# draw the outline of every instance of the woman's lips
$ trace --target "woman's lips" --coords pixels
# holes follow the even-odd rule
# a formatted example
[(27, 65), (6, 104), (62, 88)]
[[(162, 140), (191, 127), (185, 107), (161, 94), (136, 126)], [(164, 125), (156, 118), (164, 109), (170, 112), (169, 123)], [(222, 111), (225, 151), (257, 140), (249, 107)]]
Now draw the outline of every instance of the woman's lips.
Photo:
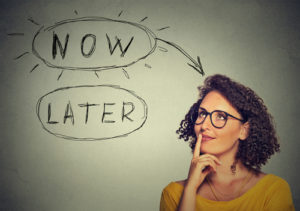
[(202, 135), (202, 141), (209, 141), (213, 139), (216, 139), (214, 138), (206, 135)]

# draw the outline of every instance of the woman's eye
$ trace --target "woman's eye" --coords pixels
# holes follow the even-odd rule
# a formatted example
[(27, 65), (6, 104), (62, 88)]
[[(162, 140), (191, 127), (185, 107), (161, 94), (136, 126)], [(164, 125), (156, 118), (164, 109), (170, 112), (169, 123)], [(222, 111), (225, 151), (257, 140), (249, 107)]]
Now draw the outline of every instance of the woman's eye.
[(218, 113), (217, 115), (217, 119), (220, 120), (225, 120), (226, 119), (226, 115), (222, 114), (223, 113)]
[(199, 111), (198, 116), (199, 117), (205, 117), (206, 116), (206, 112), (202, 111)]

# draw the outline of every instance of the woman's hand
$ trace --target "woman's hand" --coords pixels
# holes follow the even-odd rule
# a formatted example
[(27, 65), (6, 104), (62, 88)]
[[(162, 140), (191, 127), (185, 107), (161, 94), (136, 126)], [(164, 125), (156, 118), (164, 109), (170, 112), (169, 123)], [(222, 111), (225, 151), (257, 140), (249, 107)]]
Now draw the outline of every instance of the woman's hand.
[(200, 150), (201, 146), (202, 136), (203, 135), (199, 134), (194, 150), (193, 156), (190, 167), (187, 181), (186, 186), (186, 187), (196, 191), (202, 183), (207, 175), (211, 172), (216, 172), (216, 169), (217, 165), (221, 165), (221, 163), (218, 159), (218, 158), (213, 155), (208, 154), (200, 155)]
[(201, 146), (202, 136), (203, 135), (199, 134), (194, 150), (193, 157), (190, 167), (187, 181), (184, 188), (178, 208), (178, 211), (194, 211), (196, 206), (196, 197), (197, 191), (199, 187), (202, 183), (207, 175), (211, 172), (216, 170), (217, 165), (221, 165), (221, 163), (215, 156), (208, 154), (200, 155), (200, 150)]

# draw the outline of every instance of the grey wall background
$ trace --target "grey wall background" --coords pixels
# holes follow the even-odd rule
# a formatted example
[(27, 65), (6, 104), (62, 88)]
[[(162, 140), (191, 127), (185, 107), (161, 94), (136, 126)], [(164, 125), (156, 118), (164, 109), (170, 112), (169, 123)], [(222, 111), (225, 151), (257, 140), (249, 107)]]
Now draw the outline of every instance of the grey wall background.
[[(290, 183), (296, 209), (300, 208), (300, 188), (298, 180), (299, 156), (298, 124), (299, 120), (299, 79), (300, 51), (299, 4), (295, 1), (247, 1), (138, 1), (134, 0), (116, 1), (79, 1), (36, 0), (24, 1), (1, 1), (0, 14), (1, 66), (1, 115), (0, 128), (1, 132), (0, 153), (0, 201), (2, 210), (158, 210), (161, 191), (169, 182), (184, 179), (187, 175), (191, 154), (187, 143), (177, 139), (175, 132), (181, 120), (198, 95), (196, 87), (202, 83), (204, 78), (185, 63), (190, 61), (173, 47), (161, 42), (157, 45), (169, 50), (165, 53), (157, 48), (151, 55), (126, 69), (130, 77), (126, 78), (121, 68), (99, 72), (99, 79), (93, 72), (79, 71), (65, 71), (58, 81), (61, 70), (48, 67), (32, 54), (31, 46), (33, 38), (40, 26), (50, 26), (61, 20), (89, 16), (98, 16), (138, 23), (144, 18), (149, 17), (141, 23), (154, 32), (159, 38), (173, 42), (180, 46), (194, 58), (200, 56), (206, 75), (221, 73), (229, 76), (254, 89), (264, 100), (275, 120), (281, 144), (281, 153), (274, 156), (262, 170), (282, 177)], [(133, 91), (145, 100), (148, 106), (148, 117), (143, 127), (126, 137), (99, 141), (72, 141), (56, 137), (46, 132), (42, 127), (35, 112), (36, 103), (41, 96), (55, 89), (68, 86), (89, 85), (100, 85), (102, 84), (118, 85)], [(71, 35), (85, 29), (69, 29)], [(8, 35), (11, 33), (23, 33), (24, 35)], [(30, 52), (17, 59), (23, 52)], [(36, 64), (40, 65), (30, 72)], [(157, 30), (169, 26), (166, 30)], [(135, 48), (137, 54), (140, 48)]]

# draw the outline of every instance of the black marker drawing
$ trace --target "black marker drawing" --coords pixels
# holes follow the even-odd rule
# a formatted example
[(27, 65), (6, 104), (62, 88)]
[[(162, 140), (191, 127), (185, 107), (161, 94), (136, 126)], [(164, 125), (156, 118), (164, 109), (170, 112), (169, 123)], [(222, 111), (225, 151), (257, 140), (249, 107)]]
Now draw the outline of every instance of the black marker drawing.
[(95, 75), (96, 75), (98, 79), (99, 77), (99, 76), (95, 70)]
[(34, 24), (36, 25), (40, 25), (40, 24), (33, 20), (31, 16), (29, 19), (28, 17), (28, 21), (29, 21)]
[(36, 69), (39, 65), (40, 64), (36, 64), (31, 70), (30, 73), (34, 71), (34, 69)]
[[(66, 70), (97, 71), (119, 68), (126, 68), (147, 57), (155, 51), (158, 40), (175, 48), (191, 61), (187, 64), (202, 75), (205, 75), (198, 56), (196, 61), (185, 51), (181, 47), (174, 43), (158, 38), (150, 29), (143, 25), (136, 23), (121, 20), (117, 20), (101, 17), (83, 17), (81, 18), (69, 19), (58, 22), (52, 26), (45, 28), (42, 26), (35, 35), (32, 44), (32, 51), (35, 56), (45, 63), (48, 67)], [(159, 47), (160, 51), (167, 52), (167, 48)], [(158, 29), (158, 31), (164, 30), (170, 28), (168, 26)], [(80, 31), (81, 28), (88, 29), (88, 32)], [(75, 29), (71, 32), (67, 31), (66, 29)], [(148, 17), (144, 17), (140, 22), (144, 21)], [(119, 12), (120, 17), (123, 11)], [(74, 61), (73, 57), (77, 58)], [(116, 33), (116, 28), (118, 29)]]
[(159, 29), (157, 29), (157, 31), (161, 31), (169, 28), (171, 27), (168, 26), (164, 27), (163, 27)]
[(127, 79), (129, 79), (130, 78), (128, 72), (123, 68), (122, 67), (123, 72)]
[(24, 36), (24, 33), (9, 33), (6, 35), (11, 36)]
[(97, 86), (79, 86), (59, 88), (41, 97), (38, 101), (36, 108), (37, 115), (44, 129), (48, 132), (58, 137), (71, 140), (86, 140), (88, 141), (110, 139), (118, 137), (124, 137), (136, 131), (142, 127), (146, 121), (148, 110), (146, 102), (132, 91), (113, 85), (99, 85)]
[(119, 18), (123, 12), (124, 11), (121, 11), (118, 16)]
[(145, 64), (145, 67), (150, 68), (152, 68), (149, 64)]
[(121, 41), (121, 39), (116, 36), (115, 37), (116, 42), (113, 48), (111, 42), (111, 41), (109, 36), (106, 34), (107, 41), (109, 49), (110, 55), (113, 55), (116, 48), (118, 45), (120, 52), (121, 52), (120, 57), (124, 57), (124, 56), (126, 53), (134, 38), (135, 37), (131, 37), (130, 41), (129, 41), (124, 50), (123, 49)]
[(15, 58), (13, 59), (16, 60), (20, 58), (29, 53), (30, 52), (25, 52)]
[(158, 49), (163, 52), (168, 52), (168, 50), (167, 49), (160, 46), (158, 46)]
[[(120, 68), (126, 78), (131, 79), (125, 68), (145, 59), (157, 49), (165, 53), (169, 50), (158, 45), (158, 41), (176, 49), (190, 61), (189, 66), (203, 76), (204, 74), (199, 55), (196, 60), (178, 45), (174, 43), (157, 37), (150, 29), (143, 25), (122, 20), (117, 20), (101, 17), (80, 17), (82, 18), (69, 19), (58, 22), (48, 27), (41, 26), (34, 36), (32, 43), (32, 53), (48, 67), (61, 70), (56, 81), (60, 80), (65, 70), (93, 71), (97, 78), (99, 78), (98, 71)], [(61, 88), (53, 91), (40, 98), (37, 104), (37, 115), (44, 129), (55, 136), (72, 140), (102, 140), (126, 136), (142, 127), (147, 119), (147, 106), (144, 100), (133, 92), (113, 85), (103, 85), (91, 86), (87, 85)], [(11, 33), (7, 36), (23, 36), (23, 33)], [(27, 18), (32, 23), (39, 26), (41, 25), (31, 18)], [(19, 59), (30, 52), (26, 52), (13, 59)], [(167, 30), (169, 26), (158, 28), (157, 31)], [(141, 23), (148, 19), (147, 15), (139, 21)], [(37, 69), (38, 63), (31, 69), (30, 73)], [(145, 67), (151, 69), (151, 64), (144, 63)], [(74, 10), (74, 14), (78, 15), (78, 11)], [(123, 15), (122, 10), (117, 17)]]
[(145, 21), (145, 20), (149, 17), (145, 17), (141, 20), (139, 21), (141, 22)]
[(63, 69), (57, 79), (58, 81), (60, 79), (64, 71)]
[(182, 53), (188, 58), (189, 58), (192, 63), (193, 61), (193, 65), (189, 63), (186, 63), (202, 75), (204, 75), (204, 73), (200, 59), (199, 55), (197, 58), (197, 61), (196, 61), (185, 51), (179, 46), (177, 44), (158, 38), (156, 38), (156, 39), (166, 43), (169, 45), (174, 47)]

